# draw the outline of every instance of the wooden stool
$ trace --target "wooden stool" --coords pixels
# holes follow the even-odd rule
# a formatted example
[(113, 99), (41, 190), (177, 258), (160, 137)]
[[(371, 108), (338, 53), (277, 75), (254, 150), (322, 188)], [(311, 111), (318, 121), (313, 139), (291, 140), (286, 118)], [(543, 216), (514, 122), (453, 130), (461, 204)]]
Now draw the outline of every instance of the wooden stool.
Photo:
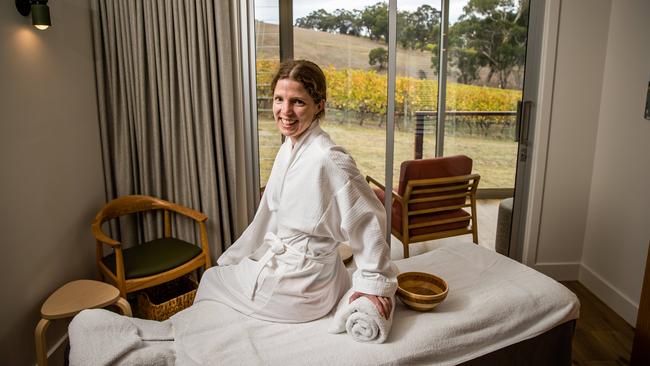
[(120, 293), (118, 289), (111, 285), (102, 282), (91, 280), (78, 280), (67, 283), (55, 291), (44, 303), (41, 308), (41, 314), (42, 318), (38, 323), (35, 330), (35, 337), (37, 364), (41, 366), (47, 365), (47, 358), (45, 333), (49, 325), (51, 320), (72, 317), (84, 309), (96, 308), (100, 308), (115, 304), (120, 310), (123, 315), (132, 316), (130, 305), (125, 299), (120, 297)]

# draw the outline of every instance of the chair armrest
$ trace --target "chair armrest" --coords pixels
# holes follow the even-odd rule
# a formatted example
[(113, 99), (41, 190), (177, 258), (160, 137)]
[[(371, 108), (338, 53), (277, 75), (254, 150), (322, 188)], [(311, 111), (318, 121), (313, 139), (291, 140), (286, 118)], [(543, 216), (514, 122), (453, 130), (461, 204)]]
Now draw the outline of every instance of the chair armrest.
[(375, 185), (385, 191), (385, 189), (384, 185), (379, 182), (374, 178), (370, 176), (366, 176), (366, 180), (369, 184), (371, 183)]
[(207, 221), (208, 217), (204, 214), (200, 212), (187, 207), (176, 204), (169, 202), (168, 201), (164, 208), (177, 213), (193, 219), (198, 222), (202, 222)]
[[(366, 180), (369, 184), (371, 183), (375, 185), (383, 191), (386, 192), (386, 190), (385, 186), (372, 177), (368, 176), (366, 176)], [(402, 203), (402, 198), (398, 193), (393, 190), (392, 192), (391, 190), (392, 195), (392, 199), (398, 201), (401, 205)]]
[(165, 235), (168, 238), (171, 234), (171, 228), (169, 211), (174, 212), (193, 219), (198, 223), (200, 232), (200, 246), (205, 255), (207, 268), (211, 266), (210, 252), (207, 233), (206, 224), (208, 218), (205, 214), (187, 207), (176, 204), (167, 201), (163, 208), (165, 211), (164, 225)]
[(110, 246), (114, 248), (116, 247), (120, 247), (121, 243), (111, 238), (104, 233), (101, 229), (101, 222), (94, 222), (91, 227), (92, 233), (95, 238), (97, 241)]
[(474, 181), (478, 182), (480, 179), (480, 174), (468, 174), (467, 175), (436, 178), (415, 179), (409, 181), (409, 184), (414, 187), (419, 186), (437, 184), (437, 185), (452, 184), (461, 182)]

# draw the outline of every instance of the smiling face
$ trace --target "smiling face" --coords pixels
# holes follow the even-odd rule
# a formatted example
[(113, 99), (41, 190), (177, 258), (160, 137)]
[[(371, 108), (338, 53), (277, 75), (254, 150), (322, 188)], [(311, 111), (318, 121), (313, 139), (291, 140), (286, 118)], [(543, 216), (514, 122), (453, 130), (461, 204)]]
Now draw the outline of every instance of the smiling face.
[(284, 136), (289, 137), (294, 145), (298, 139), (309, 127), (316, 117), (319, 112), (323, 110), (325, 101), (323, 99), (317, 104), (300, 82), (290, 79), (279, 79), (276, 84), (273, 97), (273, 113), (277, 127)]

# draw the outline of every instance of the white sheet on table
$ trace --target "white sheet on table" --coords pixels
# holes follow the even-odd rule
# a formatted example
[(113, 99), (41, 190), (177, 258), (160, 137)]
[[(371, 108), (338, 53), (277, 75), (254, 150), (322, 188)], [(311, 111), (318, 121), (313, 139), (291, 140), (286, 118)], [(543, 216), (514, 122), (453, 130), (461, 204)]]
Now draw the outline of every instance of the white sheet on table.
[(206, 364), (241, 364), (300, 365), (309, 364), (335, 365), (429, 364), (455, 364), (478, 357), (498, 349), (538, 335), (566, 321), (577, 318), (580, 304), (574, 294), (560, 284), (544, 275), (505, 257), (473, 244), (457, 243), (453, 245), (444, 245), (428, 253), (395, 262), (400, 271), (424, 271), (438, 275), (447, 281), (450, 289), (448, 297), (433, 312), (423, 313), (410, 310), (398, 301), (395, 311), (392, 330), (385, 344), (360, 344), (344, 334), (334, 335), (326, 333), (331, 316), (312, 322), (299, 324), (270, 323), (248, 317), (217, 302), (201, 302), (171, 318), (174, 328), (177, 365)]
[(84, 366), (88, 365), (99, 366), (117, 365), (128, 366), (145, 366), (149, 365), (164, 366), (170, 366), (175, 365), (174, 340), (171, 322), (160, 322), (123, 316), (104, 309), (89, 309), (84, 310), (74, 317), (69, 327), (69, 337), (71, 345), (69, 356), (69, 362), (71, 366)]

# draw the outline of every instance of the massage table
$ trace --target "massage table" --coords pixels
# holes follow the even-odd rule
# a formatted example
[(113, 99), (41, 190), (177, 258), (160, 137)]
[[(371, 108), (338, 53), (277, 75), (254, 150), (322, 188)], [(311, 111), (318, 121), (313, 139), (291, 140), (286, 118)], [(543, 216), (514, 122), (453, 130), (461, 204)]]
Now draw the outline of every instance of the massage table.
[[(153, 364), (198, 365), (222, 364), (262, 365), (454, 365), (458, 364), (477, 365), (570, 365), (572, 336), (579, 311), (579, 301), (573, 293), (556, 281), (528, 267), (499, 254), (471, 243), (460, 242), (441, 245), (421, 255), (395, 261), (400, 272), (413, 271), (429, 272), (445, 279), (450, 287), (447, 298), (432, 311), (424, 313), (408, 309), (397, 299), (391, 332), (384, 344), (357, 343), (347, 334), (328, 334), (328, 329), (333, 315), (311, 322), (298, 324), (269, 323), (248, 317), (218, 302), (206, 301), (197, 303), (164, 322), (156, 322), (125, 317), (102, 310), (91, 310), (80, 313), (70, 326), (71, 362), (100, 364), (118, 361), (124, 364), (143, 364), (146, 359)], [(110, 327), (93, 328), (93, 318), (98, 315), (111, 317)], [(96, 358), (102, 347), (110, 350), (102, 361)]]

